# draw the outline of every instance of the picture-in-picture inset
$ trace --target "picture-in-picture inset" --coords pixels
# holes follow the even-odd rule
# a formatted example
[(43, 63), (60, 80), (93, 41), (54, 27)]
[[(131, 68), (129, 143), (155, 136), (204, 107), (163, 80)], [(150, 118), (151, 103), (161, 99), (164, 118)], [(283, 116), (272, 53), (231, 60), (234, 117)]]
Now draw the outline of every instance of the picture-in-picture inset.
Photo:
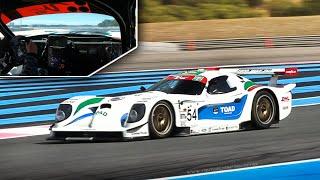
[(7, 7), (0, 10), (0, 76), (87, 76), (110, 64), (124, 54), (136, 47), (136, 2), (135, 0), (81, 1), (58, 1), (48, 0), (44, 1), (28, 0), (16, 0), (12, 1), (1, 1), (1, 7)]

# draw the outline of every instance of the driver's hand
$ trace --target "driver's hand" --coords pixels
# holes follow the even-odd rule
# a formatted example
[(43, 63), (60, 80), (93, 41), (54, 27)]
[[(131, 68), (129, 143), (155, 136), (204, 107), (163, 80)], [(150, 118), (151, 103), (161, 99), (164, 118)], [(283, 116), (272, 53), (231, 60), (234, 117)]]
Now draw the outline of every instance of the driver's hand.
[(27, 53), (37, 54), (38, 53), (38, 49), (37, 45), (33, 42), (32, 41), (31, 39), (29, 42), (29, 43), (26, 44), (26, 49)]

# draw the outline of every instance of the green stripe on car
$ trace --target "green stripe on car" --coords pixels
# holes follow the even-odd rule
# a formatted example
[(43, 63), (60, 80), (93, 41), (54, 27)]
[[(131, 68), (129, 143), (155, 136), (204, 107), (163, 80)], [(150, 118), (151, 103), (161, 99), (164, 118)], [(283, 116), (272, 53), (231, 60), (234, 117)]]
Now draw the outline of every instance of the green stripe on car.
[(89, 99), (81, 103), (80, 103), (75, 112), (75, 114), (81, 110), (82, 109), (89, 105), (95, 104), (100, 102), (105, 98), (93, 98)]
[(255, 85), (255, 83), (251, 81), (247, 81), (246, 83), (245, 81), (244, 88), (246, 90), (247, 90), (251, 87)]

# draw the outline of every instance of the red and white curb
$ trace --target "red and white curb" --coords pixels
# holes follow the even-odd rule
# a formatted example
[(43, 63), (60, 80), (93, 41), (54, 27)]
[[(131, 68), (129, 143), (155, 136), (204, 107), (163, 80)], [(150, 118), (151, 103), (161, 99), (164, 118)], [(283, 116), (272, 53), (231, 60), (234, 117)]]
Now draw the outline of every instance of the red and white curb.
[(22, 127), (16, 128), (0, 129), (0, 140), (3, 139), (8, 139), (26, 137), (30, 136), (45, 135), (50, 134), (50, 133), (49, 129), (50, 125), (44, 125), (40, 126)]

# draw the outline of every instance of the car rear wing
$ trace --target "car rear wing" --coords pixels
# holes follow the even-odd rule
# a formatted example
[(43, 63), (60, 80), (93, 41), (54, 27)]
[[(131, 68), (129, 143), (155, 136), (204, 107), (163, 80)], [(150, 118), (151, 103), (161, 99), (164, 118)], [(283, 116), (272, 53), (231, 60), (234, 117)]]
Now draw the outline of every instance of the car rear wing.
[(267, 68), (237, 68), (233, 69), (229, 68), (209, 68), (206, 70), (218, 70), (221, 72), (226, 72), (233, 73), (241, 75), (276, 75), (281, 76), (279, 75), (292, 76), (296, 76), (298, 73), (298, 69), (296, 68), (281, 68), (277, 69)]
[(269, 86), (275, 86), (277, 85), (277, 81), (279, 76), (296, 76), (298, 73), (298, 69), (296, 68), (290, 67), (292, 68), (281, 68), (277, 69), (267, 68), (239, 68), (232, 69), (226, 68), (227, 69), (214, 68), (208, 68), (208, 70), (217, 70), (221, 72), (234, 73), (234, 74), (243, 75), (271, 75), (271, 78), (269, 82)]

